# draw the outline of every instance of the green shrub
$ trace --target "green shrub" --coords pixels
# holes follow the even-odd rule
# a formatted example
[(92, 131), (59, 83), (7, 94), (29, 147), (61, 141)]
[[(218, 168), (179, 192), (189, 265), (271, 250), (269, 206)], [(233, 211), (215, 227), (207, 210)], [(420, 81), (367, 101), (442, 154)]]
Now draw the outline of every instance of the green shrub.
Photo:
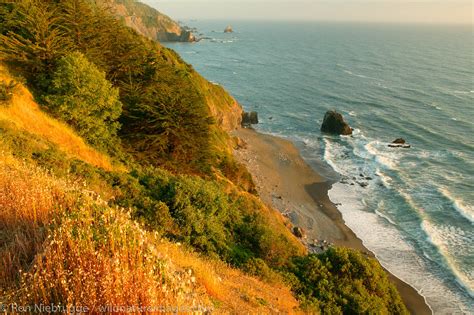
[(325, 314), (407, 314), (408, 313), (395, 287), (390, 283), (386, 273), (375, 259), (366, 257), (356, 250), (334, 247), (319, 255), (313, 254), (303, 257), (294, 258), (294, 265), (291, 270), (299, 281), (293, 284), (293, 288), (307, 310), (318, 311)]
[(266, 262), (260, 258), (250, 258), (243, 266), (242, 264), (242, 269), (249, 274), (257, 277), (267, 282), (274, 283), (280, 283), (283, 281), (283, 277), (278, 273), (274, 270), (268, 266)]
[(111, 83), (106, 80), (105, 73), (100, 71), (79, 52), (74, 52), (60, 59), (57, 70), (55, 71), (49, 93), (45, 98), (49, 110), (52, 114), (70, 125), (93, 146), (103, 149), (115, 150), (118, 144), (117, 131), (120, 125), (117, 120), (122, 112), (118, 89), (112, 87)]

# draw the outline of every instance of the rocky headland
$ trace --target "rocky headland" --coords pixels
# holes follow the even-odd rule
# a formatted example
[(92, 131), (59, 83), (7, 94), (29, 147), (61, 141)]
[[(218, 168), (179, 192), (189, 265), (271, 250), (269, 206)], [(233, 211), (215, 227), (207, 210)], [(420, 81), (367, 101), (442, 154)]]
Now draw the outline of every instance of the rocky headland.
[(165, 42), (192, 42), (196, 41), (193, 30), (187, 27), (181, 25), (177, 22), (153, 8), (147, 5), (137, 1), (112, 0), (110, 3), (112, 9), (117, 17), (125, 22), (125, 24), (144, 36), (156, 41)]

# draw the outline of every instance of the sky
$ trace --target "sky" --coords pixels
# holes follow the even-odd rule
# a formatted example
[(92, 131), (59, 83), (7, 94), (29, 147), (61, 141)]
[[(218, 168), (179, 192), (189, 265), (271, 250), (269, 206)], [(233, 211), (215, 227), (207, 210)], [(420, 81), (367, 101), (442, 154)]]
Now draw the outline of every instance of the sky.
[(409, 23), (454, 24), (473, 24), (474, 0), (140, 0), (175, 19), (212, 19), (235, 20), (245, 19), (256, 20), (298, 20), (305, 21), (312, 20), (327, 21)]

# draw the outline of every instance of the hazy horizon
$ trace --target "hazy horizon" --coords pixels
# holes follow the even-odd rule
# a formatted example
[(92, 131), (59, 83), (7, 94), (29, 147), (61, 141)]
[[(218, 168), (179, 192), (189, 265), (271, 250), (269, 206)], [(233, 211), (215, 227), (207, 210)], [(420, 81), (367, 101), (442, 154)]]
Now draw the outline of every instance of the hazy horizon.
[(239, 1), (231, 0), (141, 0), (175, 19), (203, 19), (254, 20), (289, 20), (312, 21), (361, 22), (410, 23), (453, 24), (473, 24), (473, 5), (471, 1), (461, 0), (420, 0), (416, 1), (402, 0), (395, 1), (389, 0), (370, 1), (366, 0), (338, 0), (326, 1), (316, 0), (312, 1), (306, 0), (289, 1), (285, 0), (243, 0)]

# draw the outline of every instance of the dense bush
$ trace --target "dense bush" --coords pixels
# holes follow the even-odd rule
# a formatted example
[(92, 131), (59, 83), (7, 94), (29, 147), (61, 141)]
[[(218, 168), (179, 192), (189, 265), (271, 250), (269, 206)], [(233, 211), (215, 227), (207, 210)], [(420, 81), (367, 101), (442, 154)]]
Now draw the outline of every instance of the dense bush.
[(271, 266), (281, 266), (292, 256), (297, 254), (298, 250), (294, 243), (290, 242), (287, 235), (282, 235), (282, 229), (272, 229), (271, 216), (265, 216), (262, 212), (262, 205), (253, 200), (253, 196), (239, 194), (231, 188), (227, 188), (224, 183), (208, 180), (195, 176), (177, 176), (158, 168), (148, 167), (141, 171), (135, 171), (128, 175), (112, 175), (107, 181), (117, 188), (115, 202), (121, 206), (135, 208), (135, 218), (142, 221), (149, 227), (161, 232), (169, 237), (189, 244), (198, 250), (210, 256), (218, 257), (235, 265), (240, 266), (253, 257), (261, 258)]
[(48, 109), (55, 116), (71, 125), (84, 139), (94, 146), (100, 148), (108, 148), (110, 152), (119, 145), (117, 135), (117, 131), (120, 125), (117, 121), (122, 111), (122, 105), (119, 99), (119, 92), (117, 88), (113, 88), (110, 82), (106, 81), (105, 74), (98, 70), (94, 64), (89, 61), (79, 52), (74, 52), (59, 59), (57, 68), (53, 75), (52, 83), (45, 98)]
[(363, 256), (360, 252), (344, 248), (331, 248), (322, 254), (295, 258), (293, 267), (290, 271), (298, 278), (293, 280), (293, 288), (307, 309), (327, 314), (408, 314), (406, 309), (395, 287), (390, 283), (386, 274), (378, 262), (374, 259)]

